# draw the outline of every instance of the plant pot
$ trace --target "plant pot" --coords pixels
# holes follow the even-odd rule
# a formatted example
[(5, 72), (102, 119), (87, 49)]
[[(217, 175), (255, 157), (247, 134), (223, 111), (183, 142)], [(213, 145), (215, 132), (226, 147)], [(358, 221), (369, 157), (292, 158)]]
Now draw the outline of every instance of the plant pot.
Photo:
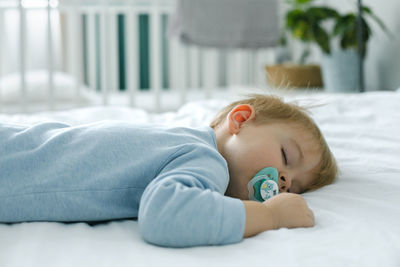
[(321, 70), (319, 65), (307, 65), (285, 64), (278, 64), (276, 65), (272, 65), (266, 66), (267, 78), (268, 84), (273, 87), (286, 87), (303, 88), (318, 87), (322, 87), (322, 83)]
[(339, 50), (333, 52), (330, 54), (324, 54), (322, 58), (322, 70), (324, 85), (324, 90), (331, 92), (358, 92), (358, 79), (359, 75), (358, 64), (358, 55), (355, 50)]

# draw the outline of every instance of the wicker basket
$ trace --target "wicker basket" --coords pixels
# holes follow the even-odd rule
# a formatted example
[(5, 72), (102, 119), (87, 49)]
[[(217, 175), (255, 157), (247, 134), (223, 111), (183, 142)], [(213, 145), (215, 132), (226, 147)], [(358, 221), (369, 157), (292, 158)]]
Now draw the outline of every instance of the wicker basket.
[(284, 64), (278, 64), (276, 65), (272, 65), (266, 66), (267, 78), (268, 84), (272, 87), (279, 87), (314, 88), (320, 88), (323, 86), (321, 74), (321, 70), (319, 65), (306, 65)]

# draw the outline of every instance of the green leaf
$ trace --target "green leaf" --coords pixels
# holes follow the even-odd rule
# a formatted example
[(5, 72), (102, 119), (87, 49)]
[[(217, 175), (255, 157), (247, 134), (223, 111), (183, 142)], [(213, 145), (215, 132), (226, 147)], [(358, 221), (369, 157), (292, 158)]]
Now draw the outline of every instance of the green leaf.
[(295, 9), (290, 11), (286, 14), (286, 28), (292, 30), (296, 27), (296, 25), (302, 18), (304, 14), (302, 13), (304, 12), (298, 9)]
[(322, 50), (323, 52), (329, 54), (330, 52), (330, 39), (328, 34), (322, 27), (318, 25), (314, 25), (312, 28), (314, 39), (314, 40), (319, 46)]
[(296, 0), (294, 1), (298, 4), (307, 4), (313, 1), (314, 0)]
[(371, 36), (372, 32), (368, 24), (364, 18), (362, 18), (362, 39), (364, 43), (364, 47), (365, 45), (368, 41), (370, 36)]
[(340, 36), (345, 34), (349, 31), (356, 26), (356, 18), (353, 14), (350, 14), (343, 16), (338, 19), (337, 20), (333, 30), (333, 36)]
[(361, 10), (363, 10), (361, 11), (369, 14), (372, 14), (372, 10), (368, 7), (366, 6), (362, 6)]
[(322, 21), (328, 19), (335, 18), (339, 17), (339, 16), (338, 12), (331, 8), (322, 6), (324, 7), (310, 7), (307, 11), (308, 15), (313, 17), (317, 19), (318, 21)]
[(308, 31), (309, 27), (306, 21), (300, 21), (296, 26), (293, 31), (293, 36), (301, 40), (302, 41), (306, 42), (311, 40), (310, 36)]

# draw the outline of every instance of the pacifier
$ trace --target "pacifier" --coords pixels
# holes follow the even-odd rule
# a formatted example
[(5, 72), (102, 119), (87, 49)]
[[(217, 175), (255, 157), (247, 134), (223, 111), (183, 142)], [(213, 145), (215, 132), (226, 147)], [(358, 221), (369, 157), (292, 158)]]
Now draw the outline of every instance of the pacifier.
[(278, 172), (276, 168), (270, 167), (266, 167), (258, 172), (249, 182), (247, 186), (249, 192), (248, 194), (249, 200), (253, 200), (257, 201), (262, 202), (278, 194), (279, 194), (278, 179)]

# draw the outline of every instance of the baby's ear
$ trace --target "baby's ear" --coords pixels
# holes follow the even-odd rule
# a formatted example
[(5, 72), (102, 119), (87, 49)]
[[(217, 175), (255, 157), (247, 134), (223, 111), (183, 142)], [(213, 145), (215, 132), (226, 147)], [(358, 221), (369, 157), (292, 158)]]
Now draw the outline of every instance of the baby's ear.
[(245, 122), (247, 122), (251, 120), (255, 117), (255, 112), (254, 108), (250, 105), (246, 104), (242, 104), (235, 106), (229, 113), (227, 117), (228, 125), (229, 132), (232, 134), (237, 134), (242, 126), (243, 126)]

